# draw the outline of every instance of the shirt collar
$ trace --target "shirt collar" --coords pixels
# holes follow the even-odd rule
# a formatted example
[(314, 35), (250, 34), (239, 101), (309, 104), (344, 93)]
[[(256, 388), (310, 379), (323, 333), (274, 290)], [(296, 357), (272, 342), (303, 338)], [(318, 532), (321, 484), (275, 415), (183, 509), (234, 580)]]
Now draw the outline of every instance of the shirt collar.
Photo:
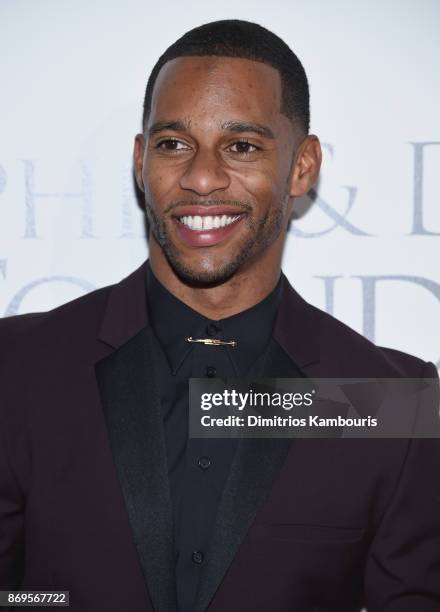
[[(228, 353), (238, 376), (244, 376), (249, 368), (264, 350), (270, 339), (283, 290), (285, 276), (282, 272), (277, 284), (268, 296), (250, 308), (229, 317), (219, 320), (211, 320), (191, 308), (175, 296), (156, 278), (147, 261), (147, 304), (153, 328), (168, 360), (172, 373), (176, 374), (183, 362), (196, 345), (185, 341), (186, 337), (201, 338), (217, 338), (223, 340), (235, 340), (239, 344), (235, 347), (227, 347)], [(217, 350), (216, 346), (211, 350)]]

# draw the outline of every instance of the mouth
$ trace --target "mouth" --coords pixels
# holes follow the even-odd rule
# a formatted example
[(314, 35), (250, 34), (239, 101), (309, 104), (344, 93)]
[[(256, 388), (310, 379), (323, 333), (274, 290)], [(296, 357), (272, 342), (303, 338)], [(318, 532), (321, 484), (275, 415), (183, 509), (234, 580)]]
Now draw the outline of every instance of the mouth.
[[(230, 211), (219, 211), (218, 214), (182, 214), (173, 217), (179, 235), (182, 240), (190, 246), (197, 247), (203, 247), (216, 245), (224, 240), (234, 233), (247, 213), (234, 214)], [(186, 213), (186, 211), (181, 212)]]

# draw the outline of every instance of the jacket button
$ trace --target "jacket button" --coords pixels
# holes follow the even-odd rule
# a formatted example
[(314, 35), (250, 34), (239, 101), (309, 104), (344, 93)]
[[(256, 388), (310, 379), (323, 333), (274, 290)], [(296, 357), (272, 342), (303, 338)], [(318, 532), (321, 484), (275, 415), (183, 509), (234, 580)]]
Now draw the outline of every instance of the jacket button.
[(198, 459), (198, 465), (201, 469), (205, 470), (210, 467), (211, 463), (211, 461), (209, 457), (203, 456)]
[(203, 562), (204, 556), (202, 552), (200, 551), (196, 551), (192, 553), (192, 561), (197, 564), (201, 564)]

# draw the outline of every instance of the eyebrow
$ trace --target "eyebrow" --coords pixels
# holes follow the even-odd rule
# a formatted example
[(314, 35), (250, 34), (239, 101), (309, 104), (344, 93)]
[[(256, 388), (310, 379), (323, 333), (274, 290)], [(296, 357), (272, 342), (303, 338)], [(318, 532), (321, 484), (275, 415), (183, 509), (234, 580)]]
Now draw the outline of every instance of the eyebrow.
[(148, 130), (149, 137), (159, 132), (167, 130), (176, 131), (180, 132), (187, 131), (190, 127), (190, 122), (186, 122), (178, 120), (176, 121), (160, 121), (153, 124)]
[(275, 136), (273, 132), (269, 127), (259, 124), (251, 122), (231, 121), (222, 124), (222, 129), (237, 133), (252, 132), (264, 137), (272, 139), (275, 139)]
[[(270, 139), (275, 139), (275, 136), (272, 130), (268, 127), (257, 123), (237, 121), (227, 121), (221, 125), (221, 128), (230, 132), (239, 133), (251, 132)], [(169, 130), (171, 131), (184, 132), (190, 129), (191, 122), (186, 122), (179, 120), (174, 121), (159, 121), (153, 124), (148, 130), (148, 135), (152, 136), (162, 131)]]

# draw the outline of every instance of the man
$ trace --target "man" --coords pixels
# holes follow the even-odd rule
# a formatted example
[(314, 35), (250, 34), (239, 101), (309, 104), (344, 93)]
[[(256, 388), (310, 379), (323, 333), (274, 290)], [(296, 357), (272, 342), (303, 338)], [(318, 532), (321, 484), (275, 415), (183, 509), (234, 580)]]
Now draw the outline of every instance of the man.
[(143, 132), (135, 139), (134, 164), (137, 183), (144, 195), (149, 227), (149, 261), (119, 284), (101, 289), (47, 313), (20, 316), (1, 321), (0, 500), (0, 588), (69, 590), (72, 611), (244, 611), (355, 612), (366, 602), (369, 611), (432, 612), (440, 610), (440, 497), (437, 473), (440, 455), (438, 440), (188, 439), (188, 379), (192, 377), (437, 377), (434, 365), (398, 351), (377, 347), (338, 321), (303, 301), (281, 272), (282, 251), (295, 199), (307, 193), (316, 181), (322, 159), (318, 137), (309, 134), (308, 82), (299, 60), (281, 39), (260, 26), (240, 20), (210, 23), (190, 31), (168, 49), (152, 70), (145, 96)]

